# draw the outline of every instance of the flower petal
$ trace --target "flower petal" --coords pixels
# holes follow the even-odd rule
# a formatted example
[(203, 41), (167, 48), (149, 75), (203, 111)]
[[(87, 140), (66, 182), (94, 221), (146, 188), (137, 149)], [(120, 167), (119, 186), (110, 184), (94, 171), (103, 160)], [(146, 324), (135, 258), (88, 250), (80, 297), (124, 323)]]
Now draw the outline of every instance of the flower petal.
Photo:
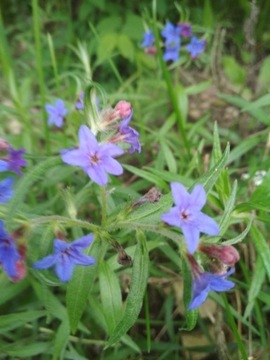
[(98, 149), (98, 143), (96, 138), (92, 132), (86, 125), (82, 125), (79, 130), (78, 137), (79, 137), (80, 149), (84, 150), (83, 151), (88, 153), (93, 151), (97, 151)]
[(188, 252), (192, 254), (195, 252), (198, 246), (199, 242), (199, 231), (197, 227), (195, 227), (191, 224), (182, 224), (181, 228), (187, 244)]
[(103, 161), (102, 166), (105, 170), (107, 172), (114, 175), (120, 175), (123, 173), (123, 169), (120, 163), (116, 160), (112, 158), (107, 158), (107, 159)]
[(66, 282), (70, 280), (72, 276), (73, 270), (75, 266), (75, 265), (73, 262), (71, 257), (65, 254), (61, 256), (61, 261), (58, 261), (56, 264), (55, 268), (55, 272), (58, 277), (62, 282)]
[(195, 295), (193, 295), (191, 302), (188, 307), (188, 310), (192, 310), (200, 306), (206, 299), (210, 290), (208, 286), (205, 288), (200, 292), (199, 292)]
[(9, 165), (7, 161), (1, 160), (0, 161), (0, 172), (7, 171), (9, 169)]
[(190, 200), (190, 206), (195, 210), (201, 210), (204, 205), (205, 205), (206, 201), (206, 193), (202, 185), (198, 184), (193, 189), (191, 193)]
[(124, 150), (120, 147), (114, 144), (109, 143), (105, 143), (100, 145), (100, 149), (99, 150), (101, 155), (105, 155), (111, 157), (115, 157), (124, 154)]
[(59, 239), (55, 239), (54, 242), (54, 249), (55, 253), (59, 253), (60, 251), (60, 253), (65, 251), (69, 248), (71, 244), (65, 241)]
[(91, 166), (85, 169), (84, 169), (88, 175), (91, 179), (93, 181), (102, 186), (105, 186), (108, 182), (108, 177), (104, 169), (100, 166)]
[(167, 224), (173, 226), (181, 227), (182, 223), (180, 219), (180, 213), (178, 207), (172, 207), (169, 212), (165, 213), (161, 216), (161, 220), (165, 222)]
[(190, 195), (186, 189), (182, 184), (175, 182), (170, 183), (172, 194), (175, 204), (181, 206), (182, 208), (186, 208), (189, 204), (190, 199)]
[(55, 255), (49, 255), (34, 263), (32, 266), (37, 269), (45, 269), (50, 267), (54, 265), (57, 261), (57, 256)]
[(199, 211), (196, 222), (200, 231), (201, 232), (205, 234), (214, 236), (219, 234), (219, 227), (215, 220), (214, 220), (209, 216)]
[(76, 251), (77, 252), (72, 252), (71, 256), (73, 261), (75, 265), (81, 265), (88, 266), (92, 265), (96, 263), (96, 259), (92, 257), (82, 253), (80, 253)]
[(80, 249), (82, 250), (87, 247), (93, 242), (94, 236), (93, 234), (89, 234), (87, 235), (82, 237), (76, 240), (71, 243), (71, 248), (77, 247), (76, 248), (76, 249)]
[(63, 162), (67, 163), (67, 164), (81, 167), (85, 168), (85, 167), (89, 166), (90, 162), (89, 157), (88, 159), (87, 154), (80, 149), (76, 149), (74, 150), (70, 150), (61, 155)]

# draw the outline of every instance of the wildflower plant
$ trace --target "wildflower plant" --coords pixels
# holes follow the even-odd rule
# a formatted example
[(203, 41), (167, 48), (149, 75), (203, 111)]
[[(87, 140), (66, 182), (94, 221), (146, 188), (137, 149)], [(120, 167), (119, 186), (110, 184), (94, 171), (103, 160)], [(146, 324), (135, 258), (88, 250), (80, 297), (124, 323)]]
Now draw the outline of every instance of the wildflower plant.
[[(159, 99), (143, 94), (144, 79), (138, 83), (138, 89), (132, 84), (133, 78), (125, 83), (110, 57), (108, 61), (122, 86), (108, 98), (104, 88), (91, 80), (90, 61), (82, 44), (77, 45), (86, 74), (87, 84), (75, 77), (80, 86), (75, 90), (71, 87), (66, 98), (58, 98), (54, 104), (41, 100), (40, 125), (43, 111), (43, 128), (36, 131), (41, 138), (35, 139), (35, 126), (25, 147), (14, 148), (10, 143), (14, 135), (0, 140), (0, 280), (4, 284), (5, 294), (0, 300), (10, 312), (9, 302), (19, 304), (18, 320), (5, 318), (3, 323), (8, 335), (2, 347), (8, 356), (25, 356), (53, 355), (53, 359), (64, 358), (82, 358), (83, 348), (90, 345), (99, 356), (103, 348), (112, 359), (119, 349), (128, 348), (128, 357), (140, 351), (137, 339), (129, 330), (137, 323), (138, 327), (143, 326), (148, 338), (147, 351), (151, 350), (152, 305), (153, 298), (148, 289), (156, 279), (169, 279), (169, 284), (179, 281), (180, 274), (183, 293), (175, 297), (171, 285), (165, 290), (171, 296), (158, 316), (158, 325), (164, 309), (169, 320), (165, 327), (172, 331), (172, 315), (183, 305), (184, 310), (178, 318), (177, 329), (192, 331), (197, 324), (201, 305), (207, 306), (209, 297), (228, 310), (231, 328), (236, 331), (235, 321), (227, 301), (236, 306), (234, 291), (242, 281), (237, 263), (242, 260), (236, 246), (251, 233), (260, 254), (256, 276), (270, 274), (268, 259), (269, 249), (259, 226), (253, 224), (249, 211), (255, 202), (239, 201), (238, 183), (230, 180), (228, 167), (245, 146), (230, 154), (230, 145), (222, 143), (217, 124), (209, 124), (203, 119), (197, 124), (189, 123), (184, 98), (188, 104), (188, 93), (195, 91), (193, 87), (188, 91), (171, 76), (170, 62), (178, 61), (184, 55), (195, 60), (205, 51), (206, 41), (194, 34), (191, 24), (185, 21), (174, 24), (168, 20), (162, 30), (154, 13), (152, 27), (145, 33), (141, 45), (146, 53), (157, 56), (158, 90), (163, 91), (160, 102), (163, 107), (166, 100), (166, 112), (159, 113), (152, 119), (152, 112), (160, 108)], [(22, 346), (15, 351), (8, 347), (14, 329), (25, 323), (24, 332), (37, 330), (41, 345), (22, 351)], [(252, 290), (249, 294), (250, 305), (246, 309), (246, 318), (251, 313), (260, 290), (255, 281), (248, 278)], [(57, 82), (59, 83), (52, 44), (50, 50)], [(265, 174), (263, 193), (267, 194), (269, 182)], [(29, 311), (28, 294), (34, 310)], [(263, 219), (265, 213), (260, 213), (255, 221)], [(255, 209), (264, 212), (265, 204)], [(140, 108), (140, 100), (148, 102)], [(263, 198), (255, 193), (255, 200)], [(27, 123), (24, 129), (32, 130)], [(125, 351), (119, 358), (127, 357)], [(145, 316), (146, 321), (137, 321)], [(203, 138), (207, 130), (208, 139)], [(88, 347), (84, 355), (89, 356)], [(98, 61), (93, 68), (98, 68)]]

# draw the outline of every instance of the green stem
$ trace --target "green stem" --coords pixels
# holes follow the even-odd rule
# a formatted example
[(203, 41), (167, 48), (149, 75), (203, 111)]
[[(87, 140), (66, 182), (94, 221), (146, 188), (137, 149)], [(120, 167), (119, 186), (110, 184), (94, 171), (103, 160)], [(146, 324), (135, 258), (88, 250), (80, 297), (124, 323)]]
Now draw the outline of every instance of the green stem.
[(102, 214), (101, 223), (103, 227), (106, 222), (107, 210), (106, 188), (105, 186), (101, 186), (100, 188), (101, 192), (101, 204), (102, 210), (101, 208)]
[(159, 34), (157, 26), (156, 11), (156, 0), (153, 0), (153, 19), (154, 21), (153, 26), (157, 47), (159, 63), (165, 80), (169, 95), (171, 101), (173, 106), (176, 117), (177, 122), (179, 131), (182, 137), (187, 154), (190, 159), (191, 157), (190, 146), (188, 138), (185, 129), (184, 120), (180, 111), (178, 102), (177, 97), (175, 93), (174, 88), (171, 77), (166, 64), (163, 59), (162, 51), (160, 45), (160, 41)]
[(43, 122), (46, 144), (46, 151), (48, 155), (51, 153), (50, 146), (50, 133), (49, 128), (47, 122), (47, 115), (45, 111), (45, 84), (43, 70), (43, 64), (42, 60), (43, 58), (42, 54), (41, 41), (41, 36), (39, 18), (38, 0), (32, 0), (33, 22), (33, 27), (35, 42), (36, 65), (37, 67), (39, 87), (40, 91), (41, 105), (43, 116)]

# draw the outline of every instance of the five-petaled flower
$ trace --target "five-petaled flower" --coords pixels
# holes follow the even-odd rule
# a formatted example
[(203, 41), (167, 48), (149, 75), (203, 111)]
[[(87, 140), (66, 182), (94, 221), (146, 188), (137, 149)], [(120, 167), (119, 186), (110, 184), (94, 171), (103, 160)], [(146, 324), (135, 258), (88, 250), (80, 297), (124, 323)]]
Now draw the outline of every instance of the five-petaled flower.
[(95, 264), (96, 259), (81, 252), (91, 244), (93, 240), (93, 234), (89, 234), (85, 236), (76, 240), (71, 243), (68, 243), (65, 241), (57, 239), (54, 240), (54, 253), (45, 257), (38, 261), (33, 264), (33, 267), (37, 269), (45, 269), (49, 268), (53, 266), (56, 274), (62, 282), (66, 282), (70, 280), (72, 276), (73, 272), (75, 266), (79, 265), (88, 266)]
[(7, 178), (1, 181), (0, 182), (0, 203), (4, 204), (5, 203), (13, 196), (13, 192), (12, 188), (14, 180), (12, 177), (7, 177)]
[(189, 253), (194, 253), (198, 246), (200, 233), (204, 233), (208, 235), (218, 235), (219, 231), (219, 226), (211, 217), (201, 212), (202, 207), (205, 205), (206, 199), (206, 194), (203, 186), (199, 184), (195, 186), (190, 195), (185, 187), (179, 183), (173, 182), (171, 185), (171, 190), (176, 206), (172, 207), (169, 212), (162, 215), (161, 219), (167, 224), (181, 228), (184, 235)]
[(191, 267), (194, 278), (192, 294), (192, 298), (188, 308), (188, 310), (192, 310), (200, 306), (206, 299), (210, 291), (223, 292), (231, 289), (236, 285), (232, 281), (225, 279), (234, 272), (234, 267), (225, 273), (219, 274), (215, 274), (207, 272), (203, 272), (199, 267), (195, 259), (191, 256), (188, 257)]
[(99, 144), (96, 138), (89, 128), (85, 125), (82, 125), (79, 130), (79, 148), (77, 149), (66, 151), (64, 154), (62, 151), (62, 161), (68, 164), (81, 167), (93, 181), (102, 186), (106, 185), (108, 182), (108, 178), (107, 173), (115, 175), (120, 175), (124, 172), (122, 166), (113, 158), (123, 154), (124, 150), (117, 145), (108, 143)]
[(202, 40), (199, 39), (195, 36), (194, 35), (191, 39), (190, 43), (186, 46), (187, 51), (190, 53), (192, 59), (196, 58), (199, 55), (204, 51), (206, 43), (206, 41), (202, 39)]
[(54, 125), (60, 128), (63, 124), (64, 118), (67, 114), (68, 112), (62, 99), (57, 99), (55, 103), (55, 105), (46, 104), (45, 107), (46, 110), (49, 116), (48, 120), (48, 124), (50, 125)]
[(10, 236), (8, 235), (4, 229), (4, 226), (3, 221), (0, 220), (0, 264), (9, 277), (13, 278), (17, 278), (18, 276), (18, 261), (20, 261), (21, 257), (16, 247), (14, 239)]

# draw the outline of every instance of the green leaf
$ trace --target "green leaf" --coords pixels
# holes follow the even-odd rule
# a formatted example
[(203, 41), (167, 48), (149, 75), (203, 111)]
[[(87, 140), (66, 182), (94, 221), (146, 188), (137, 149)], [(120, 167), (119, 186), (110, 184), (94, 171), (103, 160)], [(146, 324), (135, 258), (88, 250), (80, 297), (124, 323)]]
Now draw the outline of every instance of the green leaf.
[(254, 101), (249, 103), (243, 110), (248, 111), (259, 108), (263, 107), (268, 106), (270, 105), (270, 94), (265, 94), (267, 95), (264, 95), (258, 99)]
[(134, 47), (132, 42), (128, 36), (124, 34), (122, 34), (118, 36), (117, 42), (117, 46), (121, 55), (125, 58), (132, 62), (133, 62), (134, 58)]
[(260, 291), (261, 287), (265, 280), (265, 270), (263, 261), (261, 256), (258, 254), (255, 265), (251, 283), (249, 288), (248, 295), (248, 299), (247, 304), (244, 315), (244, 317), (246, 320), (251, 313), (251, 312), (254, 306), (255, 301)]
[(15, 189), (15, 192), (11, 200), (9, 201), (8, 206), (7, 222), (6, 225), (8, 229), (10, 221), (11, 222), (15, 215), (20, 209), (24, 201), (25, 196), (29, 193), (33, 183), (42, 178), (42, 177), (47, 171), (49, 169), (54, 166), (58, 165), (62, 163), (61, 157), (52, 157), (54, 158), (49, 158), (42, 162), (37, 165), (31, 170), (22, 177), (20, 179)]
[(197, 180), (196, 179), (196, 184), (201, 183), (204, 187), (207, 193), (210, 192), (210, 191), (215, 184), (222, 171), (225, 167), (228, 160), (230, 149), (230, 147), (228, 143), (227, 145), (223, 155), (219, 161), (203, 176)]
[(254, 244), (258, 254), (261, 256), (267, 275), (269, 280), (270, 280), (270, 251), (268, 243), (261, 231), (254, 225), (251, 228), (251, 234), (253, 241)]
[(107, 346), (111, 346), (120, 340), (122, 336), (126, 334), (129, 329), (133, 326), (137, 319), (141, 309), (143, 303), (144, 293), (146, 288), (148, 277), (149, 263), (148, 252), (146, 244), (146, 240), (144, 235), (141, 231), (137, 231), (137, 239), (138, 241), (135, 253), (131, 281), (131, 286), (126, 302), (126, 306), (121, 320), (116, 326), (107, 343)]
[(124, 168), (130, 172), (138, 176), (147, 180), (150, 184), (154, 184), (160, 188), (167, 188), (167, 184), (161, 179), (157, 176), (154, 175), (147, 171), (142, 169), (138, 169), (137, 167), (129, 165), (123, 165)]
[(223, 56), (222, 58), (222, 62), (224, 67), (224, 71), (226, 75), (230, 81), (236, 84), (240, 84), (241, 85), (245, 83), (246, 79), (246, 72), (244, 68), (239, 64), (236, 61), (233, 57), (229, 56)]
[(38, 311), (29, 311), (0, 316), (0, 333), (4, 333), (5, 332), (16, 328), (19, 327), (28, 322), (34, 321), (35, 320), (46, 315), (47, 313), (46, 311), (42, 310)]
[[(79, 322), (87, 302), (88, 296), (92, 288), (97, 271), (97, 265), (91, 266), (78, 266), (76, 267), (72, 278), (67, 287), (66, 301), (69, 320), (72, 333), (75, 333)], [(96, 238), (93, 243), (88, 249), (86, 253), (88, 255), (90, 255), (98, 260), (101, 255), (101, 249), (99, 243)]]
[(17, 341), (10, 344), (4, 345), (0, 345), (0, 354), (3, 355), (15, 356), (18, 357), (18, 356), (28, 358), (36, 355), (43, 354), (47, 353), (48, 351), (51, 347), (51, 343), (47, 342), (37, 342), (33, 340), (33, 342), (34, 343), (28, 344), (24, 342)]
[(58, 328), (56, 334), (54, 343), (53, 360), (63, 359), (64, 352), (69, 339), (70, 331), (69, 323), (67, 317), (61, 324)]
[(160, 142), (161, 146), (161, 150), (163, 153), (166, 160), (166, 163), (170, 172), (175, 173), (173, 174), (177, 173), (177, 164), (174, 156), (171, 150), (168, 145), (167, 145), (165, 141), (162, 141)]
[(191, 310), (187, 310), (190, 303), (192, 299), (192, 284), (193, 282), (191, 270), (188, 261), (186, 257), (182, 256), (182, 273), (184, 285), (183, 298), (184, 303), (186, 311), (186, 322), (185, 326), (180, 329), (180, 330), (184, 330), (189, 331), (193, 330), (197, 323), (198, 317), (198, 309)]
[(269, 56), (265, 58), (264, 59), (262, 65), (260, 69), (258, 77), (258, 81), (261, 86), (261, 87), (265, 87), (265, 89), (268, 89), (270, 81), (270, 56)]
[[(245, 100), (240, 97), (232, 95), (223, 94), (219, 94), (219, 97), (243, 110), (244, 109), (248, 108), (249, 102), (250, 101)], [(260, 108), (258, 109), (252, 109), (248, 111), (247, 112), (255, 118), (264, 124), (268, 126), (270, 126), (270, 118), (269, 114)]]
[(245, 230), (237, 236), (235, 238), (225, 241), (222, 242), (223, 245), (232, 245), (240, 242), (246, 237), (250, 230), (253, 220), (252, 218), (251, 218)]
[(224, 209), (223, 215), (220, 222), (220, 236), (224, 235), (230, 223), (231, 214), (234, 208), (237, 190), (237, 181), (235, 180), (230, 197), (229, 198)]
[(106, 34), (100, 38), (100, 40), (97, 52), (98, 62), (101, 62), (111, 57), (113, 52), (117, 45), (118, 37), (117, 33), (108, 33), (110, 34)]
[(100, 290), (101, 300), (103, 307), (103, 311), (106, 321), (109, 334), (111, 334), (116, 325), (119, 321), (121, 317), (122, 313), (122, 301), (121, 290), (118, 278), (113, 271), (109, 265), (109, 264), (102, 260), (100, 260), (99, 265), (99, 274)]

